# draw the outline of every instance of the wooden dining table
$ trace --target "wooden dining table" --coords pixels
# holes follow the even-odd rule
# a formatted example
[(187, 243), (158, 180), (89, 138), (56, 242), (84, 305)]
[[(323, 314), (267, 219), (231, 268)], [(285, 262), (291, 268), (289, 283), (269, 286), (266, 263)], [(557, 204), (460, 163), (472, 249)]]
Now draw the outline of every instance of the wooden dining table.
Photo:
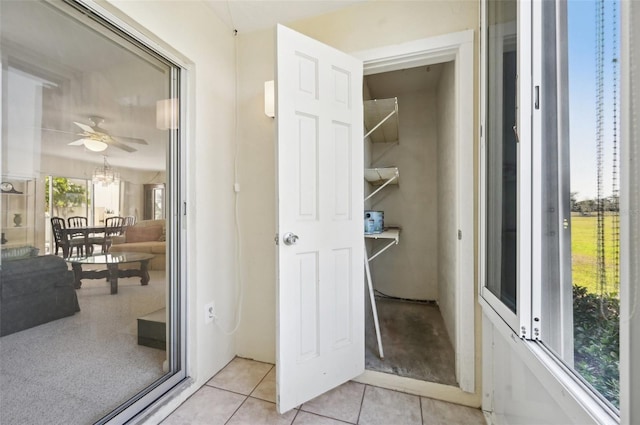
[(69, 239), (77, 239), (81, 234), (84, 239), (85, 243), (84, 243), (86, 255), (93, 255), (93, 246), (95, 242), (93, 238), (102, 236), (104, 237), (106, 233), (106, 229), (104, 225), (95, 225), (93, 226), (74, 227), (62, 229), (65, 234), (65, 237)]

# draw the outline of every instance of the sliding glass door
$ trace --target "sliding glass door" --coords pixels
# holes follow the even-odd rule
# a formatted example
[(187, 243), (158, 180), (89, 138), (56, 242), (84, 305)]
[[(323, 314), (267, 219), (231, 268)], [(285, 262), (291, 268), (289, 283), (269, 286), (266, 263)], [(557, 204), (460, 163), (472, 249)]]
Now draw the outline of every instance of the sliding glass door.
[[(0, 351), (0, 423), (84, 423), (126, 422), (185, 377), (182, 311), (183, 289), (180, 266), (181, 144), (178, 119), (182, 68), (111, 22), (106, 14), (86, 7), (82, 2), (0, 1), (2, 102), (1, 107), (1, 162), (2, 258), (0, 264), (2, 292)], [(150, 184), (162, 186), (162, 212), (145, 219), (145, 188)]]

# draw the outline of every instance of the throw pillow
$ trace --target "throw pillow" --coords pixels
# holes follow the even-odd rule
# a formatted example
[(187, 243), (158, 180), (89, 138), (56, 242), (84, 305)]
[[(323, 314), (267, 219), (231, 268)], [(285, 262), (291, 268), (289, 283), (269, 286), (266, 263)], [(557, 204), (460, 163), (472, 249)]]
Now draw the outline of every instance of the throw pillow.
[(126, 243), (142, 242), (153, 241), (158, 241), (162, 233), (163, 227), (162, 225), (155, 225), (151, 226), (135, 226), (127, 228), (125, 235), (125, 239)]

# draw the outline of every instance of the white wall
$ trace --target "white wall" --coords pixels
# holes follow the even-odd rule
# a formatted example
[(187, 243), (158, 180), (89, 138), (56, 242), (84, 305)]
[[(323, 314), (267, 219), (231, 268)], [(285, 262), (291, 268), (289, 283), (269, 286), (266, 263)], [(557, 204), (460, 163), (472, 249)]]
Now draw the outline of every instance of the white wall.
[[(264, 81), (273, 79), (274, 36), (273, 29), (239, 35), (239, 127), (243, 130), (239, 139), (240, 147), (241, 211), (240, 222), (243, 256), (241, 260), (244, 282), (244, 297), (242, 325), (237, 339), (238, 355), (271, 362), (275, 362), (275, 259), (273, 239), (275, 232), (275, 171), (273, 129), (260, 115)], [(479, 28), (479, 2), (472, 1), (432, 2), (399, 1), (395, 2), (364, 2), (343, 10), (289, 24), (291, 28), (346, 52), (351, 52), (385, 46), (447, 33)]]
[(437, 141), (438, 184), (437, 191), (438, 223), (438, 274), (437, 278), (439, 307), (450, 339), (455, 349), (457, 344), (456, 331), (456, 313), (457, 257), (458, 240), (457, 235), (457, 181), (458, 177), (456, 139), (457, 134), (455, 68), (455, 62), (446, 62), (443, 67), (437, 89)]
[(483, 313), (483, 410), (491, 412), (491, 421), (495, 424), (578, 424), (585, 425), (599, 423), (588, 414), (581, 402), (576, 400), (567, 389), (560, 384), (546, 367), (536, 358), (525, 344), (496, 314), (492, 313), (491, 319)]
[(187, 289), (188, 373), (193, 379), (192, 384), (175, 399), (171, 401), (158, 412), (159, 417), (165, 415), (204, 383), (233, 358), (235, 351), (233, 337), (225, 335), (215, 324), (205, 325), (203, 318), (204, 304), (214, 300), (218, 316), (231, 325), (236, 307), (234, 209), (234, 143), (235, 77), (234, 42), (232, 34), (203, 2), (187, 1), (168, 1), (156, 2), (125, 0), (111, 0), (111, 4), (121, 10), (125, 15), (119, 14), (133, 26), (155, 40), (162, 47), (172, 50), (189, 64), (188, 91), (186, 156), (187, 234)]
[(236, 342), (238, 355), (268, 362), (275, 362), (275, 270), (276, 254), (274, 238), (275, 234), (275, 137), (275, 120), (264, 115), (264, 82), (274, 79), (275, 34), (271, 30), (238, 37), (238, 78), (241, 83), (238, 90), (239, 118), (239, 164), (238, 171), (240, 187), (238, 211), (240, 224), (241, 264), (243, 287), (243, 312), (241, 325)]

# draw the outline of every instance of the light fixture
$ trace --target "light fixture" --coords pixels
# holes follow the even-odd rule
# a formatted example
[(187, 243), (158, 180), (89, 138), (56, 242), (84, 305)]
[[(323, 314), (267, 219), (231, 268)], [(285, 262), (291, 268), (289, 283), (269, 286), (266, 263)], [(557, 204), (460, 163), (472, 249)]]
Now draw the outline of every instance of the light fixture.
[(82, 139), (84, 146), (88, 149), (95, 152), (101, 152), (107, 149), (108, 145), (108, 144), (102, 141), (88, 138), (84, 138), (86, 139)]
[(267, 116), (273, 118), (275, 117), (275, 101), (274, 84), (274, 80), (264, 82), (264, 111)]
[(103, 162), (103, 166), (95, 169), (93, 173), (92, 180), (93, 184), (101, 184), (106, 187), (112, 184), (116, 184), (120, 182), (120, 174), (114, 168), (109, 165), (105, 155)]
[(156, 127), (161, 130), (178, 129), (178, 99), (171, 98), (169, 99), (164, 99), (156, 101)]

